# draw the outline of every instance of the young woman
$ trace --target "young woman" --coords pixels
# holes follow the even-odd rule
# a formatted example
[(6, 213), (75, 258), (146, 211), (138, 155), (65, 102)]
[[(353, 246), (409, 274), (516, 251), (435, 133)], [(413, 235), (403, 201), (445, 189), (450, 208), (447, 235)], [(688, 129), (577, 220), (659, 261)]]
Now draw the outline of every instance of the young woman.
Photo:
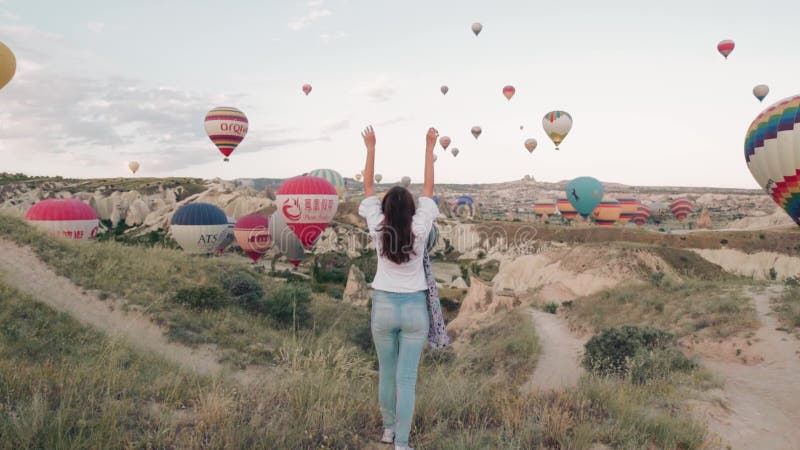
[(365, 198), (360, 205), (359, 214), (365, 218), (378, 255), (377, 271), (372, 284), (374, 290), (371, 314), (371, 329), (379, 361), (379, 400), (384, 428), (382, 443), (395, 443), (395, 450), (409, 449), (408, 442), (414, 408), (418, 363), (429, 332), (429, 319), (426, 300), (427, 283), (423, 266), (423, 258), (427, 237), (439, 212), (432, 198), (434, 186), (433, 150), (439, 133), (433, 128), (428, 129), (426, 138), (424, 189), (416, 208), (413, 197), (409, 191), (399, 186), (391, 188), (381, 201), (374, 194), (375, 133), (370, 125), (362, 134), (367, 150), (364, 184)]

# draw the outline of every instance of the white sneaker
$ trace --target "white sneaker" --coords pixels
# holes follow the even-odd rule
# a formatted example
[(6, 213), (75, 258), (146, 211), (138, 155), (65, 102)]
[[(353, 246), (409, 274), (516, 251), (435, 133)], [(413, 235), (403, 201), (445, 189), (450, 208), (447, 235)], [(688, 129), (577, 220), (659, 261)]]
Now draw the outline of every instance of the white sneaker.
[(394, 438), (395, 434), (393, 429), (389, 428), (385, 428), (381, 440), (382, 443), (388, 443), (390, 444), (394, 442)]

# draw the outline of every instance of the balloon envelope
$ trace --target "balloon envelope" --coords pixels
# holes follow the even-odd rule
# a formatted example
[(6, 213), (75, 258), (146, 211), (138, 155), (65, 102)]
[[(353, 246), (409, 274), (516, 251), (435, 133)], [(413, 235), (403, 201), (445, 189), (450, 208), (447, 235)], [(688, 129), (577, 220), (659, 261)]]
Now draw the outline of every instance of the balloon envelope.
[(602, 199), (604, 194), (604, 189), (601, 183), (596, 179), (592, 177), (578, 177), (570, 182), (567, 186), (566, 191), (567, 198), (575, 209), (580, 214), (585, 218), (591, 214)]
[(767, 96), (769, 92), (769, 88), (767, 85), (761, 84), (756, 86), (753, 89), (753, 93), (756, 98), (760, 101), (764, 101), (762, 100)]
[(458, 148), (453, 148), (451, 151), (451, 152), (455, 158), (459, 153), (460, 152)]
[(471, 129), (471, 134), (477, 139), (480, 135), (482, 132), (482, 131), (481, 127), (477, 126), (473, 126)]
[(551, 199), (540, 199), (536, 200), (533, 206), (533, 213), (537, 216), (541, 218), (555, 214), (557, 210), (556, 202)]
[(4, 43), (0, 42), (0, 90), (7, 84), (8, 84), (15, 74), (16, 68), (16, 59), (14, 54)]
[(181, 206), (173, 215), (170, 222), (170, 232), (183, 250), (189, 253), (212, 253), (218, 248), (220, 235), (228, 229), (228, 219), (223, 210), (215, 205), (204, 203), (191, 203)]
[(621, 214), (622, 208), (618, 201), (615, 199), (605, 199), (600, 202), (593, 212), (593, 215), (596, 223), (601, 226), (612, 226), (617, 222)]
[(514, 96), (515, 92), (515, 88), (510, 85), (508, 85), (503, 88), (502, 92), (505, 97), (509, 100)]
[(138, 169), (139, 169), (140, 165), (137, 161), (132, 161), (128, 163), (128, 167), (131, 172), (135, 174)]
[(236, 222), (234, 228), (234, 235), (237, 243), (245, 254), (247, 254), (255, 263), (268, 251), (272, 244), (272, 239), (269, 220), (266, 216), (255, 214), (240, 217)]
[(356, 173), (355, 178), (357, 181), (361, 181), (362, 177), (362, 175), (361, 174), (357, 174)]
[(471, 28), (473, 32), (476, 36), (480, 33), (482, 29), (482, 25), (479, 23), (477, 22), (472, 24)]
[(383, 178), (381, 174), (376, 174), (374, 177), (376, 183), (380, 183), (382, 179)]
[(243, 112), (236, 108), (228, 107), (218, 107), (209, 111), (205, 118), (205, 129), (209, 138), (224, 156), (226, 162), (231, 154), (242, 141), (247, 134), (249, 121)]
[(32, 225), (41, 229), (51, 236), (59, 236), (75, 240), (87, 240), (95, 237), (99, 229), (99, 219), (95, 210), (89, 205), (77, 199), (48, 199), (38, 202), (28, 209), (25, 215), (25, 220)]
[(316, 169), (311, 171), (308, 175), (318, 177), (326, 180), (332, 184), (336, 190), (340, 198), (341, 199), (345, 191), (345, 187), (344, 180), (340, 173), (334, 170), (330, 169)]
[(534, 151), (538, 144), (539, 143), (535, 140), (537, 139), (530, 138), (525, 141), (524, 145), (527, 150), (531, 153)]
[(638, 226), (641, 226), (645, 224), (649, 218), (651, 214), (649, 207), (638, 203), (636, 212), (631, 220), (634, 223)]
[(302, 87), (302, 91), (304, 92), (306, 96), (312, 91), (312, 86), (309, 84), (304, 84)]
[(443, 149), (447, 149), (451, 142), (451, 139), (447, 136), (442, 136), (441, 138), (440, 136), (439, 142)]
[(621, 223), (627, 223), (632, 220), (636, 213), (639, 204), (637, 199), (633, 198), (629, 198), (619, 198), (617, 199), (622, 209), (618, 221)]
[(276, 203), (279, 212), (284, 218), (290, 227), (300, 239), (304, 247), (308, 249), (315, 243), (336, 213), (338, 206), (338, 195), (333, 185), (325, 179), (312, 176), (299, 176), (285, 180), (276, 193)]
[(573, 121), (571, 116), (566, 111), (551, 111), (545, 115), (542, 122), (544, 130), (548, 136), (554, 143), (557, 151), (561, 143), (565, 138), (571, 129)]
[(578, 212), (568, 199), (566, 198), (560, 198), (556, 200), (556, 205), (557, 209), (563, 218), (568, 221), (574, 220), (577, 216)]
[(411, 181), (410, 177), (406, 176), (403, 176), (401, 179), (401, 183), (403, 187), (407, 188), (410, 186), (411, 182)]
[(723, 40), (718, 43), (717, 48), (719, 52), (727, 59), (728, 55), (734, 50), (735, 44), (733, 40)]
[(303, 246), (300, 240), (292, 230), (281, 213), (277, 211), (270, 217), (270, 232), (273, 240), (279, 251), (285, 255), (288, 261), (297, 267), (303, 258), (305, 254)]
[(689, 215), (692, 211), (693, 207), (693, 202), (686, 198), (680, 198), (671, 202), (669, 207), (671, 211), (675, 217), (679, 222), (684, 222)]
[(446, 95), (449, 90), (448, 86), (444, 85), (443, 84), (440, 88), (440, 92), (441, 91), (443, 95)]

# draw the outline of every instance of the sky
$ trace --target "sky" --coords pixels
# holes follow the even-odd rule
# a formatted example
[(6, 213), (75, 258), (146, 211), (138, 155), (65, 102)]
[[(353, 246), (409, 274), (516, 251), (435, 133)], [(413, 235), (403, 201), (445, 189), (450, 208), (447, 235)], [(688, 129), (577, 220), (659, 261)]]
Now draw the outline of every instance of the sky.
[[(477, 183), (508, 181), (531, 175), (539, 181), (557, 181), (583, 176), (632, 185), (758, 188), (743, 159), (743, 138), (750, 121), (771, 103), (800, 92), (797, 28), (800, 6), (794, 1), (606, 1), (534, 2), (528, 1), (314, 0), (292, 1), (118, 0), (0, 0), (0, 39), (17, 55), (17, 75), (0, 93), (0, 171), (73, 177), (128, 177), (127, 161), (140, 161), (138, 176), (187, 176), (209, 178), (285, 178), (318, 168), (331, 168), (351, 178), (363, 168), (365, 152), (359, 131), (371, 123), (377, 135), (376, 171), (391, 183), (408, 174), (417, 183), (423, 175), (425, 131), (433, 125), (461, 151), (456, 158), (437, 147), (436, 182)], [(205, 134), (203, 118), (214, 106), (233, 106), (245, 111), (250, 123), (249, 133), (227, 164)], [(557, 152), (542, 128), (542, 117), (551, 110), (566, 110), (574, 118), (573, 128)], [(731, 38), (737, 45), (727, 61), (716, 51), (716, 43)], [(771, 91), (762, 104), (752, 95), (752, 87), (763, 82)], [(532, 155), (522, 145), (528, 137), (539, 141)], [(509, 102), (501, 91), (509, 83), (517, 93)], [(469, 29), (474, 21), (484, 25), (478, 37)], [(476, 141), (469, 132), (475, 124), (484, 131)], [(300, 89), (305, 82), (314, 86), (308, 97)], [(439, 92), (442, 84), (450, 86), (447, 96)]]

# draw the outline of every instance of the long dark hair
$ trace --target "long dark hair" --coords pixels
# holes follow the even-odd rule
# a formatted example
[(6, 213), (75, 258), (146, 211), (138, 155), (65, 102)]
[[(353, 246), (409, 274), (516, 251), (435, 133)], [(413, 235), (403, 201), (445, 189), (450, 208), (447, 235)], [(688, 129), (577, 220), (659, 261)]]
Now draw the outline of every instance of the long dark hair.
[(413, 197), (408, 190), (400, 186), (395, 186), (386, 193), (382, 202), (382, 211), (384, 215), (384, 221), (379, 230), (381, 234), (381, 255), (398, 265), (410, 261), (410, 255), (414, 253), (414, 236), (412, 230), (412, 220), (415, 213), (415, 206)]

